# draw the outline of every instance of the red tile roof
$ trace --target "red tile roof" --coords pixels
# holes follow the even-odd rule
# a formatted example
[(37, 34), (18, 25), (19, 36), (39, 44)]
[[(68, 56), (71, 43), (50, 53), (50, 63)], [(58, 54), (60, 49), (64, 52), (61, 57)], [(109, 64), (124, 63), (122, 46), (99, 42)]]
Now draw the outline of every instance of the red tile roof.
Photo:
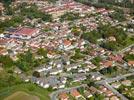
[(8, 43), (9, 39), (0, 39), (0, 45), (6, 45), (4, 44)]
[(72, 96), (76, 97), (80, 96), (80, 93), (76, 90), (72, 90), (71, 93)]
[(17, 30), (13, 33), (17, 35), (22, 35), (31, 36), (40, 30), (32, 28), (31, 28), (21, 28)]
[(119, 55), (114, 56), (116, 55), (111, 55), (110, 58), (112, 60), (121, 62), (122, 61), (122, 57), (123, 56)]
[(102, 62), (102, 66), (103, 65), (107, 67), (111, 67), (113, 65), (113, 61), (104, 61), (106, 62)]
[(63, 41), (64, 45), (69, 46), (67, 45), (71, 45), (71, 41), (67, 40), (65, 40)]
[(134, 63), (134, 61), (128, 61), (128, 64), (133, 65)]
[(62, 93), (60, 94), (59, 95), (59, 99), (62, 100), (67, 100), (69, 98), (66, 93)]

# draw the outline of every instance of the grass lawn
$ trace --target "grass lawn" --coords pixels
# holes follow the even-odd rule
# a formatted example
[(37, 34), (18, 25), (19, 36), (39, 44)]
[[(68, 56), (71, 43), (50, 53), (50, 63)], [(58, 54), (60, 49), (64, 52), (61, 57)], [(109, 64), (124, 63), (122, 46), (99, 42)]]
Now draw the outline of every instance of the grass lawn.
[(67, 87), (73, 87), (81, 85), (81, 83), (79, 82), (71, 82), (69, 86)]
[(29, 95), (28, 93), (21, 91), (17, 91), (19, 92), (16, 92), (4, 99), (5, 100), (38, 100), (40, 99), (36, 96)]
[(133, 41), (134, 38), (130, 37), (129, 37), (125, 40), (126, 44), (126, 45), (123, 46), (118, 49), (121, 50), (132, 44), (134, 44), (134, 39)]
[[(5, 88), (1, 90), (0, 91), (0, 100), (2, 100), (15, 93), (19, 91), (22, 91), (26, 94), (33, 95), (37, 97), (41, 100), (50, 100), (49, 95), (50, 92), (46, 89), (44, 89), (40, 87), (37, 86), (37, 85), (30, 83), (22, 83), (24, 84), (17, 85), (10, 87)], [(22, 99), (25, 100), (31, 100), (29, 99)], [(13, 100), (12, 98), (11, 100)], [(24, 97), (24, 94), (23, 95)]]
[(69, 98), (69, 100), (77, 100), (70, 94), (68, 94)]
[(79, 97), (78, 100), (87, 100), (83, 97)]
[(115, 77), (119, 75), (126, 74), (127, 72), (128, 71), (118, 66), (116, 71), (114, 71), (111, 73), (104, 73), (104, 75), (111, 78), (111, 77)]

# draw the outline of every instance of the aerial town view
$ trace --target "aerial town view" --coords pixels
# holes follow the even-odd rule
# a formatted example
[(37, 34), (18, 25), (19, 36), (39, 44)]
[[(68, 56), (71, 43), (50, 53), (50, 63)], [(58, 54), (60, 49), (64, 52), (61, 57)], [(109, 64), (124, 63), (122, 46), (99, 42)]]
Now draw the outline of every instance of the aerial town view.
[(0, 100), (134, 100), (134, 0), (0, 0)]

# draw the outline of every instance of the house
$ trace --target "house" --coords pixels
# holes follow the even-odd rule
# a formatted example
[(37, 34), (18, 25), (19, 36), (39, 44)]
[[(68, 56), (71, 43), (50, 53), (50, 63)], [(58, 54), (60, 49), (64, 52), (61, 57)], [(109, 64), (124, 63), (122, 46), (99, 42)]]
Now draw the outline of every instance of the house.
[(17, 74), (21, 74), (22, 72), (17, 66), (14, 70), (15, 73)]
[(48, 54), (47, 52), (47, 57), (50, 58), (55, 58), (56, 57), (56, 53), (52, 51), (49, 50)]
[(104, 8), (99, 8), (98, 10), (97, 8), (97, 13), (100, 13), (106, 15), (104, 14), (108, 14), (108, 11)]
[(63, 40), (63, 43), (65, 48), (69, 46), (71, 46), (71, 41), (67, 40)]
[(85, 75), (78, 75), (74, 77), (72, 82), (77, 82), (87, 79)]
[(50, 86), (47, 79), (40, 79), (39, 85), (44, 88), (48, 88)]
[(67, 94), (63, 92), (59, 94), (59, 100), (68, 100), (69, 98)]
[(97, 51), (100, 55), (103, 55), (105, 53), (105, 49), (103, 48), (98, 48)]
[(82, 68), (78, 68), (78, 73), (85, 73), (86, 71)]
[(71, 95), (77, 99), (82, 96), (81, 95), (76, 89), (72, 90), (71, 91)]
[(79, 66), (75, 64), (71, 64), (71, 65), (66, 66), (67, 71), (70, 71), (72, 69), (77, 69), (78, 67)]
[(44, 83), (46, 84), (43, 84), (43, 88), (49, 88), (49, 84), (48, 83)]
[(109, 89), (105, 88), (107, 87), (101, 86), (99, 87), (101, 92), (103, 93), (107, 91)]
[(4, 70), (3, 67), (2, 68), (0, 63), (0, 72), (2, 72)]
[(58, 89), (58, 85), (57, 84), (53, 84), (51, 85), (52, 89)]
[(61, 42), (59, 46), (59, 49), (69, 50), (74, 48), (76, 46), (73, 46), (71, 41), (66, 39), (64, 40), (59, 41)]
[(20, 28), (19, 28), (10, 33), (12, 35), (9, 37), (14, 38), (25, 39), (29, 39), (38, 35), (39, 33), (39, 29), (34, 28), (22, 27)]
[(20, 78), (26, 82), (29, 82), (30, 80), (30, 78), (24, 74), (20, 74)]
[(94, 80), (101, 80), (102, 78), (102, 76), (98, 73), (92, 72), (91, 74), (91, 78)]
[(53, 76), (49, 76), (47, 79), (49, 84), (53, 89), (57, 89), (58, 88), (58, 84), (61, 82), (56, 78), (58, 77)]
[(127, 86), (131, 86), (132, 82), (129, 80), (125, 80), (121, 82), (123, 85)]
[(117, 96), (113, 96), (109, 99), (112, 100), (120, 100)]
[(112, 87), (113, 87), (117, 89), (122, 85), (118, 82), (114, 83), (112, 83)]
[(85, 67), (84, 69), (87, 73), (90, 69), (88, 67)]
[(102, 67), (103, 68), (112, 67), (114, 65), (113, 61), (104, 61), (100, 63)]
[(63, 71), (62, 68), (57, 68), (55, 69), (51, 69), (49, 74), (53, 75), (57, 75), (57, 74), (62, 72)]
[(9, 43), (9, 39), (1, 38), (0, 39), (0, 47), (7, 47), (5, 46)]
[(67, 63), (65, 64), (70, 65), (70, 61), (69, 60), (65, 62)]
[(62, 89), (60, 88), (65, 88), (65, 84), (63, 83), (59, 83), (58, 86), (58, 88)]
[(35, 55), (35, 59), (43, 59), (44, 57), (40, 55)]
[(0, 47), (0, 55), (7, 55), (8, 53), (6, 49), (2, 47)]
[(93, 64), (88, 64), (87, 67), (93, 70), (94, 69), (98, 67)]
[(89, 86), (89, 91), (93, 94), (97, 93), (98, 91), (99, 90), (94, 87), (92, 85), (90, 88)]
[(107, 92), (103, 92), (107, 95), (106, 96), (110, 97), (114, 95), (114, 93), (110, 90), (105, 91)]
[(62, 66), (62, 61), (60, 60), (56, 60), (54, 63), (57, 68), (61, 68)]
[(67, 78), (66, 77), (62, 77), (61, 76), (60, 81), (65, 84), (67, 82)]
[(3, 3), (0, 3), (0, 15), (3, 14), (4, 8)]
[(131, 66), (133, 66), (134, 68), (134, 61), (132, 60), (133, 61), (128, 61), (128, 65)]
[(107, 39), (110, 41), (114, 41), (115, 43), (116, 39), (114, 36), (111, 36)]
[(41, 67), (35, 70), (40, 73), (43, 72), (47, 70), (47, 68), (43, 67)]
[(116, 62), (122, 62), (123, 61), (122, 57), (123, 59), (122, 55), (111, 55), (110, 54), (109, 59), (112, 60)]
[(88, 90), (84, 91), (84, 96), (87, 98), (89, 98), (93, 96), (90, 91), (86, 91)]

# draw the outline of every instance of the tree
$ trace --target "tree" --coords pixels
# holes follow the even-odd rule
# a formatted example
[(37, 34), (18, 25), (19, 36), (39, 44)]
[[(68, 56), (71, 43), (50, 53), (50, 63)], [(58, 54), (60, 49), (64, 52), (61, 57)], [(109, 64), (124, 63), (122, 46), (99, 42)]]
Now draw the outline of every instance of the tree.
[(6, 6), (10, 5), (13, 0), (1, 0), (1, 2), (3, 2), (5, 6)]
[(114, 11), (111, 15), (110, 13), (110, 17), (116, 20), (121, 21), (125, 21), (126, 20), (123, 10), (119, 9), (115, 9), (115, 13)]
[(26, 42), (24, 41), (22, 45), (22, 47), (25, 47), (26, 46)]
[(90, 31), (92, 32), (87, 32), (83, 33), (81, 37), (86, 40), (92, 43), (96, 43), (98, 41), (96, 40), (100, 38), (100, 37), (99, 33), (96, 31)]
[(134, 54), (127, 54), (124, 56), (124, 60), (129, 61), (130, 60), (134, 60)]
[(43, 57), (47, 57), (47, 50), (42, 48), (40, 48), (37, 50), (37, 54), (43, 56)]
[(14, 62), (13, 61), (10, 57), (11, 56), (5, 55), (7, 56), (2, 56), (1, 54), (0, 59), (0, 63), (2, 63), (2, 66), (5, 68), (10, 68), (14, 66)]
[(29, 71), (30, 70), (34, 67), (38, 66), (38, 64), (37, 60), (35, 60), (34, 56), (31, 52), (30, 50), (26, 51), (24, 54), (22, 53), (18, 55), (18, 60), (16, 62), (16, 66), (18, 66), (21, 70), (25, 71)]
[(34, 76), (38, 78), (40, 77), (40, 73), (36, 71), (34, 71), (33, 73), (33, 77)]
[(74, 35), (79, 36), (80, 35), (80, 31), (78, 27), (74, 26), (73, 26), (71, 30), (72, 33), (74, 33)]
[(99, 66), (99, 63), (103, 60), (99, 57), (101, 56), (98, 56), (91, 60), (91, 61), (94, 65)]
[(78, 92), (79, 90), (80, 94), (84, 94), (84, 89), (85, 91), (84, 87), (80, 87), (79, 89), (78, 87)]
[(13, 15), (14, 13), (14, 9), (9, 6), (7, 6), (5, 10), (5, 13), (8, 15)]
[(61, 21), (65, 21), (65, 20), (69, 21), (73, 21), (80, 18), (80, 17), (79, 13), (71, 12), (67, 12), (61, 16), (60, 19)]
[(29, 19), (40, 18), (44, 21), (48, 22), (52, 21), (52, 15), (44, 12), (39, 11), (37, 6), (35, 5), (30, 5), (29, 9), (28, 7), (27, 9), (27, 5), (24, 6), (23, 5), (21, 9), (20, 7), (21, 13), (19, 13), (23, 16), (25, 16), (29, 18)]
[(80, 24), (80, 28), (83, 32), (86, 31), (87, 28), (85, 28), (87, 27), (82, 24)]
[(119, 50), (118, 49), (118, 47), (116, 42), (111, 42), (113, 41), (109, 42), (106, 42), (101, 44), (100, 46), (111, 51)]
[(5, 71), (2, 71), (0, 74), (0, 89), (2, 89), (9, 86), (16, 85), (22, 83), (21, 79), (20, 78), (16, 76), (11, 74), (10, 72), (10, 74)]
[(43, 21), (47, 22), (51, 22), (52, 20), (52, 15), (45, 13), (44, 13), (42, 17), (41, 17)]
[(95, 95), (95, 99), (93, 100), (104, 100), (105, 97), (103, 96), (105, 95), (99, 94), (96, 93)]
[(55, 2), (59, 0), (46, 0), (50, 3), (57, 3)]
[(85, 56), (81, 54), (80, 49), (76, 49), (75, 51), (75, 55), (70, 57), (72, 58), (71, 59), (75, 60), (80, 59), (84, 57)]

